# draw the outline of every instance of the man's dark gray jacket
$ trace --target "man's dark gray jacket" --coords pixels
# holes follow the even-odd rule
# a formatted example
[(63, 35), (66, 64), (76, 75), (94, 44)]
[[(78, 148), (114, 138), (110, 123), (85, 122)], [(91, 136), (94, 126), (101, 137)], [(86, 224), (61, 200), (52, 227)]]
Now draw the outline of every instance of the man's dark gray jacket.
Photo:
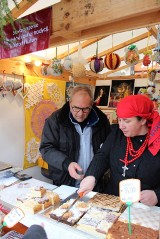
[[(78, 160), (80, 145), (80, 140), (79, 135), (76, 130), (74, 125), (71, 121), (69, 117), (70, 107), (68, 101), (62, 108), (53, 113), (52, 113), (50, 117), (46, 119), (45, 124), (43, 130), (41, 142), (40, 146), (40, 150), (42, 157), (48, 164), (50, 177), (53, 179), (53, 184), (59, 186), (63, 184), (73, 186), (75, 185), (75, 179), (71, 178), (68, 172), (68, 167), (71, 162), (75, 162)], [(93, 149), (94, 155), (105, 140), (110, 131), (110, 126), (109, 121), (104, 113), (100, 109), (93, 105), (93, 109), (94, 109), (98, 116), (99, 120), (96, 124), (92, 126), (92, 141)]]

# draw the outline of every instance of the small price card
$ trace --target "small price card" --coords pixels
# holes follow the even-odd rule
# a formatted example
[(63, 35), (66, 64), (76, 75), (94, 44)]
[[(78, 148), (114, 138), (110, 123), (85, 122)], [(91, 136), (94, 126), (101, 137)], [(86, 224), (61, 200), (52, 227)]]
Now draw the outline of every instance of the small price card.
[(125, 203), (131, 203), (138, 202), (140, 199), (140, 180), (138, 179), (125, 179), (127, 180), (122, 180), (119, 184), (120, 200)]
[(120, 200), (126, 204), (128, 208), (128, 231), (130, 236), (132, 234), (131, 219), (131, 213), (130, 208), (132, 204), (132, 203), (137, 202), (140, 200), (140, 180), (138, 179), (125, 179), (127, 180), (122, 180), (119, 184)]
[(21, 209), (19, 208), (14, 208), (4, 217), (2, 225), (0, 227), (1, 230), (4, 226), (8, 226), (6, 227), (10, 228), (17, 224), (25, 215)]

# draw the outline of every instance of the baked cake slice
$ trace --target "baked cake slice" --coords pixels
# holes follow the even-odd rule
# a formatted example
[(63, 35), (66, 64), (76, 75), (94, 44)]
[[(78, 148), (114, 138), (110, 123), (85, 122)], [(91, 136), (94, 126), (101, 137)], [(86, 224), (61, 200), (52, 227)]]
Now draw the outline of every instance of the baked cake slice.
[(104, 209), (96, 207), (91, 207), (87, 212), (79, 221), (77, 224), (78, 225), (78, 229), (85, 231), (92, 232), (98, 232), (106, 234), (108, 230), (117, 219), (118, 218), (120, 214), (107, 209)]
[(89, 204), (93, 206), (98, 207), (105, 209), (113, 210), (114, 211), (119, 212), (121, 208), (123, 205), (124, 204), (120, 201), (119, 197), (112, 195), (98, 193), (94, 195), (88, 202)]
[(60, 202), (60, 198), (58, 194), (52, 191), (48, 190), (47, 189), (45, 195), (49, 198), (50, 198), (52, 205), (58, 204)]
[(152, 230), (154, 229), (144, 227), (139, 225), (131, 224), (132, 232), (131, 236), (130, 234), (129, 236), (128, 229), (128, 223), (125, 223), (120, 221), (116, 221), (108, 231), (107, 238), (108, 239), (158, 239), (159, 234), (158, 230)]
[(31, 190), (31, 196), (34, 197), (41, 197), (46, 193), (46, 189), (42, 186), (35, 186), (37, 187), (32, 187)]
[(63, 204), (59, 207), (56, 209), (51, 211), (50, 213), (50, 217), (56, 220), (57, 220), (63, 215), (62, 219), (61, 221), (65, 223), (70, 225), (74, 225), (83, 215), (88, 209), (89, 208), (87, 204), (84, 201), (83, 203), (78, 201), (74, 204), (72, 208), (67, 212), (66, 212), (67, 210), (70, 206), (73, 203), (74, 199), (70, 199), (70, 200)]

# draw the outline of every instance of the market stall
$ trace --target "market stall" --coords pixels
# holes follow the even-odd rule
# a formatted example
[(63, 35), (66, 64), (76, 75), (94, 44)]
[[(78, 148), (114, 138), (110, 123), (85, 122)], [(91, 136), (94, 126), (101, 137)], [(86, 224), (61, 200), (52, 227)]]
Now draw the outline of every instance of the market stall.
[[(61, 213), (65, 211), (68, 204), (74, 200), (77, 195), (77, 189), (73, 187), (65, 186), (56, 187), (56, 186), (33, 179), (29, 179), (29, 180), (18, 182), (13, 185), (3, 189), (1, 192), (1, 199), (3, 206), (9, 209), (17, 207), (17, 205), (24, 210), (25, 214), (24, 218), (21, 219), (20, 223), (27, 228), (34, 224), (43, 225), (47, 233), (48, 239), (58, 239), (64, 237), (69, 239), (74, 238), (82, 239), (85, 238), (102, 238), (100, 239), (108, 238), (117, 238), (115, 234), (115, 227), (118, 234), (119, 229), (123, 228), (121, 233), (125, 236), (129, 233), (128, 228), (128, 212), (125, 206), (118, 197), (91, 192), (87, 195), (77, 202), (78, 208), (82, 213), (76, 218), (72, 216), (70, 221), (69, 217), (62, 220), (58, 221), (58, 219), (61, 214), (57, 214), (57, 218), (52, 217), (58, 212)], [(140, 203), (135, 203), (131, 208), (131, 225), (135, 234), (138, 229), (139, 236), (143, 230), (142, 238), (148, 239), (153, 238), (158, 239), (160, 211), (159, 207), (152, 207), (146, 206)], [(31, 212), (28, 207), (24, 207), (23, 203), (18, 204), (18, 198), (25, 201), (27, 196), (32, 195), (32, 200), (35, 199), (35, 194), (39, 188), (44, 189), (58, 195), (60, 199), (59, 203), (55, 203), (54, 205), (49, 205), (45, 209)], [(75, 208), (68, 212), (75, 212)], [(30, 203), (30, 208), (33, 207)], [(113, 237), (109, 236), (113, 234)]]

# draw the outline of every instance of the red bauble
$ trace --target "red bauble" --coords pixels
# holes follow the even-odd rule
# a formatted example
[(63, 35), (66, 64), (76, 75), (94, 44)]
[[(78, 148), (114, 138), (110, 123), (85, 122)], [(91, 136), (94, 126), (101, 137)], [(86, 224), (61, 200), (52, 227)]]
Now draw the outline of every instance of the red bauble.
[(113, 70), (118, 68), (121, 62), (121, 60), (118, 54), (114, 53), (110, 53), (108, 54), (107, 54), (104, 60), (105, 64), (108, 69)]
[(144, 66), (148, 66), (151, 62), (151, 58), (150, 55), (146, 54), (143, 58), (143, 64)]

